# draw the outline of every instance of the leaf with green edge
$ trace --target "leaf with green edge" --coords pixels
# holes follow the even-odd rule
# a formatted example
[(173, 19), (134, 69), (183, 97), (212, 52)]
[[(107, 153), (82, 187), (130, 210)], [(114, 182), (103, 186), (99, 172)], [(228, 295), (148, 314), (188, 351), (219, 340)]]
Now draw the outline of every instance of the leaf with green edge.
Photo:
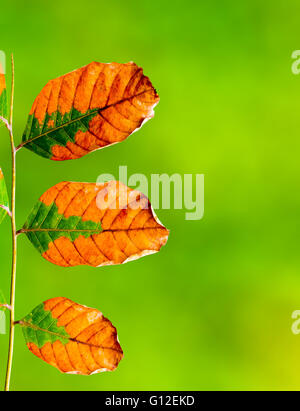
[(35, 308), (32, 312), (19, 322), (22, 328), (24, 337), (28, 348), (35, 355), (47, 363), (55, 367), (64, 373), (73, 374), (89, 375), (105, 371), (112, 371), (116, 369), (123, 356), (123, 352), (119, 343), (116, 329), (108, 319), (106, 319), (100, 311), (75, 303), (67, 298), (57, 297), (46, 301)]
[(66, 182), (59, 183), (46, 191), (35, 205), (23, 227), (19, 232), (26, 234), (28, 238), (45, 259), (55, 264), (65, 267), (81, 265), (88, 265), (96, 267), (106, 265), (121, 264), (159, 251), (162, 246), (166, 244), (169, 232), (158, 220), (147, 197), (119, 182), (113, 181), (104, 184)]
[(0, 167), (0, 223), (2, 222), (6, 215), (10, 213), (9, 206), (9, 202), (6, 184), (4, 176), (2, 171)]
[[(8, 113), (7, 96), (7, 92), (5, 78), (4, 71), (2, 66), (0, 62), (0, 116), (6, 119), (7, 119)], [(1, 125), (4, 123), (0, 122), (0, 126)]]
[(92, 62), (86, 66), (51, 81), (44, 87), (36, 99), (31, 109), (20, 147), (25, 147), (43, 157), (56, 161), (77, 159), (93, 151), (122, 141), (139, 128), (148, 120), (154, 116), (154, 107), (159, 102), (159, 98), (148, 77), (144, 76), (143, 69), (132, 62), (125, 64), (112, 63), (106, 64)]

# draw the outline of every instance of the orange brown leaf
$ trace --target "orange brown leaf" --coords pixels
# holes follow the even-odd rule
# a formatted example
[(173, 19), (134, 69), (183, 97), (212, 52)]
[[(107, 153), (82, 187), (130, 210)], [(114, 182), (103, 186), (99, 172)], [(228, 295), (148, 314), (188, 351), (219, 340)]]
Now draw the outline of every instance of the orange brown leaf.
[(49, 82), (42, 90), (36, 99), (31, 109), (21, 145), (42, 156), (54, 160), (62, 160), (77, 159), (93, 151), (124, 140), (133, 132), (141, 127), (143, 123), (154, 115), (153, 107), (160, 101), (158, 96), (148, 77), (144, 76), (143, 70), (134, 63), (121, 64), (115, 63), (105, 64), (93, 62), (88, 65)]
[(158, 251), (167, 241), (169, 232), (158, 220), (153, 211), (150, 203), (146, 196), (137, 191), (131, 189), (119, 182), (112, 181), (104, 184), (65, 182), (59, 183), (45, 192), (40, 198), (30, 214), (22, 230), (44, 258), (55, 264), (66, 267), (81, 265), (99, 266), (124, 263)]
[(32, 353), (47, 363), (55, 367), (64, 373), (74, 374), (89, 375), (105, 371), (111, 371), (116, 369), (123, 356), (123, 352), (119, 343), (116, 329), (108, 319), (106, 319), (100, 311), (76, 303), (66, 298), (60, 297), (48, 300), (37, 307), (27, 316), (20, 322), (27, 346)]

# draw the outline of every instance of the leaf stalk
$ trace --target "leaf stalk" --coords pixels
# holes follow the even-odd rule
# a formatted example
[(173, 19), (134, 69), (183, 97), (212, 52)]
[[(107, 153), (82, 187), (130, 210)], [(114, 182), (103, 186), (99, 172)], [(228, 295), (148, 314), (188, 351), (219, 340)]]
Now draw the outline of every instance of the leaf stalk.
[(1, 208), (10, 216), (8, 217), (12, 217), (12, 214), (9, 208), (3, 205), (0, 205), (0, 209)]
[(6, 309), (11, 310), (11, 306), (7, 304), (0, 304), (0, 307)]

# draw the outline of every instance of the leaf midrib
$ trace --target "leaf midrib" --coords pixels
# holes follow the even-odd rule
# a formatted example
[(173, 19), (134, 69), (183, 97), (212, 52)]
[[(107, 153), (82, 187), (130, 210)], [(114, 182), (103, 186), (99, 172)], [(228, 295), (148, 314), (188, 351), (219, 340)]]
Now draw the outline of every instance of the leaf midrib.
[(26, 327), (36, 330), (34, 331), (39, 331), (43, 332), (47, 334), (53, 335), (60, 338), (80, 344), (86, 345), (90, 347), (105, 349), (109, 349), (113, 351), (120, 352), (120, 351), (110, 347), (106, 347), (98, 345), (92, 344), (86, 342), (80, 341), (75, 338), (67, 337), (58, 333), (41, 328), (29, 322), (23, 320), (19, 323), (22, 327)]
[(101, 112), (107, 109), (116, 105), (140, 96), (148, 92), (152, 91), (152, 89), (148, 89), (144, 91), (135, 95), (121, 100), (114, 103), (110, 105), (108, 105), (102, 108), (99, 108), (93, 109), (79, 117), (73, 120), (71, 120), (59, 126), (38, 135), (20, 143), (18, 147), (16, 147), (17, 150), (24, 146), (25, 146), (35, 140), (47, 135), (60, 129), (68, 126), (71, 124), (89, 116), (97, 112)]
[(104, 231), (101, 229), (61, 229), (43, 228), (38, 228), (36, 229), (23, 229), (19, 230), (19, 233), (34, 232), (50, 232), (48, 231), (55, 232), (79, 232), (96, 233), (100, 233)]
[(77, 232), (98, 233), (109, 232), (130, 231), (134, 231), (152, 229), (158, 229), (165, 228), (160, 226), (161, 227), (140, 227), (134, 228), (114, 229), (110, 229), (102, 230), (104, 229), (99, 230), (95, 229), (94, 230), (90, 230), (82, 229), (84, 230), (78, 229), (51, 229), (53, 228), (45, 229), (38, 229), (40, 228), (34, 229), (20, 229), (17, 233), (22, 234), (20, 233), (35, 232)]

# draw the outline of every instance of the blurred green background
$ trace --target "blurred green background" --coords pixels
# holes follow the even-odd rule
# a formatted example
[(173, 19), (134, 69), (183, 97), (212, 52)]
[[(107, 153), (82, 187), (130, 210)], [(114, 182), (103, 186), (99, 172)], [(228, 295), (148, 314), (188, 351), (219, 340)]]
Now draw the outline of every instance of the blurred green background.
[[(118, 165), (127, 165), (129, 174), (137, 173), (205, 173), (205, 215), (202, 221), (185, 221), (185, 210), (157, 210), (158, 216), (171, 231), (169, 242), (160, 253), (125, 265), (95, 269), (87, 267), (66, 269), (53, 265), (42, 259), (26, 238), (18, 238), (17, 317), (21, 318), (42, 301), (54, 296), (66, 296), (80, 303), (99, 308), (117, 327), (125, 356), (116, 372), (86, 377), (63, 375), (32, 355), (25, 346), (21, 330), (17, 328), (12, 380), (12, 390), (153, 390), (300, 389), (300, 336), (291, 334), (292, 312), (300, 308), (299, 209), (300, 205), (299, 152), (299, 101), (300, 77), (291, 73), (292, 51), (300, 49), (299, 22), (300, 4), (297, 0), (207, 1), (144, 1), (54, 0), (50, 2), (1, 0), (0, 49), (15, 55), (16, 81), (14, 128), (17, 144), (21, 137), (33, 100), (47, 81), (90, 62), (133, 61), (142, 66), (151, 78), (161, 97), (155, 117), (125, 142), (91, 154), (79, 160), (63, 162), (51, 162), (23, 149), (17, 155), (17, 226), (21, 227), (37, 198), (51, 186), (63, 180), (94, 181), (102, 173), (118, 174)], [(0, 286), (8, 296), (10, 269), (10, 245), (9, 222), (7, 218), (1, 227), (0, 246), (1, 271)], [(9, 142), (5, 130), (0, 129), (0, 163), (6, 176), (10, 180)], [(4, 381), (8, 336), (0, 336), (0, 382)]]

